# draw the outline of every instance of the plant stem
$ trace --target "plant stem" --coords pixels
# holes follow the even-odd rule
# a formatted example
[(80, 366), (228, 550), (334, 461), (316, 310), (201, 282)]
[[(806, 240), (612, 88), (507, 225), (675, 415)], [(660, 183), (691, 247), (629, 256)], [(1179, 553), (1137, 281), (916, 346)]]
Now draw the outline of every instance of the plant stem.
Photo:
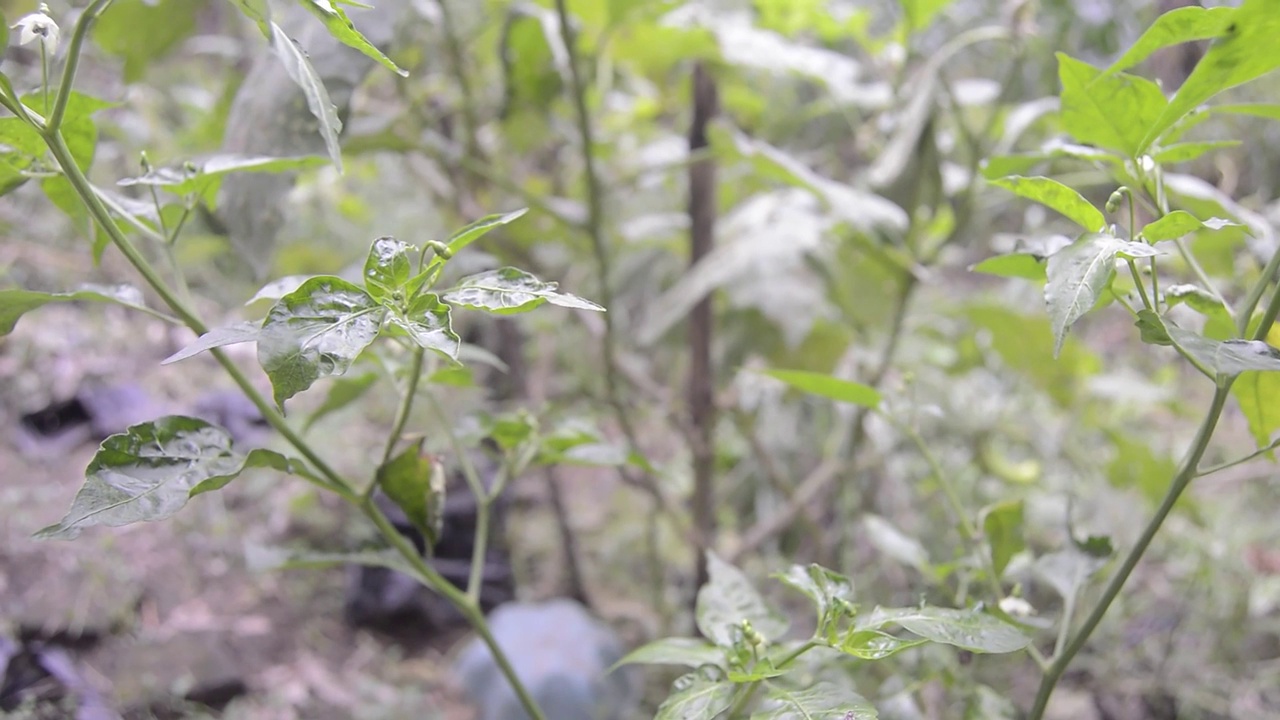
[(444, 35), (446, 51), (460, 92), (462, 117), (465, 124), (464, 135), (466, 146), (466, 156), (478, 161), (484, 158), (479, 146), (478, 137), (479, 122), (469, 76), (466, 70), (464, 56), (450, 9), (450, 0), (436, 0), (440, 11), (441, 29)]
[[(568, 55), (572, 100), (574, 104), (585, 179), (588, 215), (586, 231), (590, 238), (598, 275), (600, 302), (606, 308), (613, 308), (611, 261), (604, 230), (603, 193), (596, 167), (594, 148), (594, 136), (586, 95), (587, 90), (580, 71), (576, 45), (576, 34), (572, 28), (566, 0), (556, 0), (555, 5), (558, 16), (560, 33)], [(606, 312), (603, 317), (604, 331), (602, 345), (606, 396), (619, 424), (632, 447), (636, 449), (635, 435), (627, 410), (622, 404), (617, 373), (615, 312)]]
[(983, 564), (984, 574), (995, 601), (1003, 600), (1004, 592), (996, 573), (994, 563), (988, 553), (983, 552), (980, 533), (970, 518), (953, 484), (935, 455), (915, 429), (885, 414), (883, 416), (897, 429), (912, 441), (924, 458), (952, 508), (965, 543), (971, 553), (978, 557)]
[(1141, 279), (1134, 260), (1132, 259), (1125, 259), (1128, 266), (1144, 306), (1149, 311), (1156, 312), (1149, 297), (1144, 284)]
[[(416, 346), (413, 352), (406, 387), (402, 397), (383, 453), (382, 464), (386, 464), (391, 458), (409, 417), (416, 394), (419, 381), (422, 372), (425, 353), (425, 349)], [(371, 491), (374, 484), (370, 484)]]
[(755, 680), (750, 683), (744, 690), (740, 691), (735, 702), (731, 706), (725, 715), (728, 720), (733, 720), (739, 716), (750, 703), (759, 687), (761, 681)]
[(1242, 457), (1205, 468), (1197, 470), (1197, 477), (1204, 477), (1219, 472), (1223, 470), (1243, 464), (1273, 451), (1280, 446), (1280, 440), (1278, 440), (1254, 452)]
[[(688, 316), (688, 336), (690, 363), (687, 380), (687, 402), (692, 434), (687, 438), (692, 458), (693, 484), (691, 508), (695, 529), (702, 539), (694, 549), (695, 586), (699, 587), (708, 580), (707, 555), (702, 549), (712, 547), (716, 528), (715, 479), (716, 472), (715, 431), (717, 420), (715, 396), (715, 372), (712, 355), (714, 328), (712, 294), (708, 293), (695, 304)], [(688, 167), (688, 215), (690, 219), (690, 268), (695, 267), (713, 250), (716, 218), (716, 166), (712, 157), (708, 157)], [(693, 117), (689, 133), (690, 153), (710, 147), (706, 128), (718, 112), (718, 95), (715, 80), (703, 63), (696, 63), (693, 72), (692, 93)]]
[(1272, 281), (1280, 275), (1280, 252), (1276, 252), (1271, 258), (1263, 270), (1261, 276), (1250, 291), (1236, 319), (1238, 336), (1245, 337), (1247, 333), (1250, 320), (1253, 313)]
[[(1280, 313), (1280, 288), (1273, 295), (1254, 334), (1252, 339), (1256, 341), (1264, 341), (1266, 340), (1275, 321)], [(1280, 256), (1279, 251), (1276, 256)]]
[(382, 511), (373, 502), (365, 501), (358, 504), (363, 513), (372, 521), (417, 574), (420, 581), (446, 598), (473, 628), (487, 647), (503, 675), (517, 696), (526, 713), (534, 720), (547, 720), (530, 695), (491, 632), (479, 605), (455, 587), (425, 561), (411, 542), (397, 531)]
[(93, 23), (103, 13), (113, 0), (95, 0), (83, 12), (76, 23), (68, 49), (62, 77), (52, 112), (49, 116), (43, 131), (49, 134), (58, 131), (64, 118), (77, 71), (83, 44)]
[(1062, 675), (1101, 621), (1187, 486), (1197, 475), (1197, 467), (1208, 446), (1229, 395), (1231, 379), (1218, 383), (1210, 407), (1160, 506), (1106, 587), (1102, 595), (1072, 640), (1061, 653), (1057, 655), (1041, 682), (1028, 720), (1042, 720), (1050, 697)]

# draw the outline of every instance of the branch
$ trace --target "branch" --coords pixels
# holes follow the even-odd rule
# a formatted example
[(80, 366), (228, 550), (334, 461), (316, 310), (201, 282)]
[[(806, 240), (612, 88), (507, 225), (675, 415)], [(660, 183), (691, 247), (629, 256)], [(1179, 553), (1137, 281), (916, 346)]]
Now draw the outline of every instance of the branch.
[[(708, 579), (705, 548), (713, 547), (716, 523), (714, 482), (715, 478), (715, 381), (711, 355), (713, 332), (712, 294), (708, 293), (691, 309), (688, 328), (690, 363), (687, 390), (687, 399), (693, 432), (689, 437), (693, 467), (693, 484), (692, 512), (695, 531), (702, 540), (694, 546), (695, 587), (701, 587)], [(716, 217), (716, 168), (713, 157), (705, 157), (689, 165), (690, 267), (696, 266), (713, 249)], [(689, 136), (689, 152), (695, 153), (708, 147), (707, 126), (717, 113), (718, 98), (716, 84), (704, 65), (699, 61), (693, 70), (693, 116)]]

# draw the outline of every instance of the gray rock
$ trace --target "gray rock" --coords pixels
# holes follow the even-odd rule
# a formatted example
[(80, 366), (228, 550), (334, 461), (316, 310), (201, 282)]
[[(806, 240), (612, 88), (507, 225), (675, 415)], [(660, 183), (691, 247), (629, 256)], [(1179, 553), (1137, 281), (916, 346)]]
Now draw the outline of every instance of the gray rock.
[[(566, 599), (557, 599), (541, 603), (513, 603), (502, 606), (489, 617), (490, 627), (500, 647), (506, 652), (517, 674), (547, 717), (557, 720), (619, 720), (628, 716), (637, 702), (638, 686), (628, 667), (609, 673), (608, 669), (623, 655), (621, 642), (608, 626), (591, 616), (579, 603)], [(468, 696), (478, 708), (477, 720), (525, 720), (529, 719), (483, 642), (473, 638), (459, 654), (455, 669)]]

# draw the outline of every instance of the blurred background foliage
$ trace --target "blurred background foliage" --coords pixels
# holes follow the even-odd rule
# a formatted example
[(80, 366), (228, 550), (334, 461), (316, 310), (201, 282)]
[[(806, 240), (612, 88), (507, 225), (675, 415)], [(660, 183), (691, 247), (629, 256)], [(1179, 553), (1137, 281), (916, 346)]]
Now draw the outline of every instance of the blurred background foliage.
[[(692, 491), (683, 386), (690, 364), (683, 320), (696, 301), (713, 297), (717, 548), (759, 577), (798, 562), (820, 561), (854, 578), (862, 604), (964, 603), (971, 595), (959, 531), (918, 444), (876, 416), (791, 393), (758, 370), (784, 368), (831, 373), (876, 386), (952, 477), (973, 517), (1015, 504), (1017, 544), (1006, 571), (1041, 616), (1057, 617), (1055, 556), (1074, 536), (1102, 535), (1127, 548), (1163, 493), (1212, 388), (1171, 355), (1141, 344), (1125, 312), (1091, 314), (1056, 359), (1039, 283), (970, 272), (978, 261), (1015, 250), (1042, 252), (1069, 223), (985, 183), (986, 159), (1008, 172), (1051, 175), (1082, 189), (1099, 208), (1114, 189), (1097, 167), (1057, 152), (1057, 50), (1100, 67), (1114, 59), (1157, 16), (1157, 3), (1090, 0), (859, 0), (571, 0), (593, 131), (609, 276), (600, 277), (565, 48), (549, 1), (380, 0), (375, 10), (348, 10), (356, 24), (387, 23), (381, 46), (409, 75), (360, 70), (342, 109), (345, 173), (328, 166), (304, 172), (269, 208), (235, 200), (236, 213), (282, 213), (279, 226), (236, 243), (221, 204), (195, 216), (175, 249), (193, 292), (211, 316), (234, 318), (264, 278), (357, 269), (373, 237), (387, 235), (420, 244), (487, 213), (531, 208), (460, 265), (516, 264), (610, 307), (624, 410), (665, 494), (680, 501)], [(1275, 466), (1263, 461), (1199, 480), (1061, 692), (1089, 706), (1069, 718), (1204, 717), (1268, 717), (1280, 707), (1280, 504)], [(224, 148), (233, 131), (306, 133), (305, 111), (236, 116), (240, 100), (281, 91), (244, 83), (263, 53), (261, 36), (229, 3), (206, 0), (118, 0), (96, 27), (79, 86), (117, 105), (97, 115), (99, 142), (91, 176), (104, 187), (139, 173), (139, 152), (167, 166)], [(578, 528), (589, 591), (607, 609), (611, 598), (643, 598), (613, 613), (638, 619), (642, 637), (687, 630), (693, 554), (680, 530), (690, 519), (658, 518), (646, 494), (603, 474), (593, 500), (608, 520)], [(1242, 141), (1181, 168), (1188, 197), (1208, 216), (1238, 219), (1255, 231), (1207, 233), (1191, 242), (1223, 292), (1241, 293), (1275, 248), (1276, 184), (1280, 142), (1274, 121), (1240, 115), (1199, 125), (1191, 139)], [(919, 652), (849, 671), (887, 717), (1012, 717), (997, 696), (1025, 704), (1034, 676), (1008, 657), (970, 666), (946, 652)], [(619, 421), (607, 398), (600, 319), (539, 312), (518, 319), (529, 386), (512, 404), (529, 407), (548, 424), (584, 418), (617, 438)], [(110, 249), (99, 266), (84, 268), (79, 219), (59, 214), (29, 182), (0, 203), (0, 283), (61, 290), (72, 276), (127, 280)], [(704, 151), (718, 166), (716, 247), (708, 258), (689, 268), (687, 207), (692, 64), (704, 62), (717, 82), (722, 107)], [(536, 510), (508, 536), (531, 577), (556, 563), (557, 551)], [(1280, 427), (1249, 422), (1234, 405), (1209, 459), (1213, 463), (1246, 453)], [(317, 427), (342, 448), (342, 428), (390, 417), (376, 406), (344, 408)], [(30, 48), (9, 48), (4, 71), (29, 86), (40, 70)], [(1164, 54), (1138, 68), (1173, 89), (1185, 59)], [(20, 334), (0, 348), (29, 367), (43, 358)], [(1229, 96), (1235, 102), (1275, 98), (1276, 81), (1265, 79)], [(447, 400), (460, 414), (481, 406), (481, 393), (461, 387)], [(1280, 383), (1258, 381), (1258, 406), (1280, 408)], [(16, 407), (47, 391), (14, 381), (5, 390)], [(33, 1), (0, 0), (10, 20), (32, 9)], [(761, 525), (789, 509), (792, 521), (761, 534)], [(352, 468), (377, 450), (352, 447)], [(55, 17), (68, 17), (68, 2), (51, 1)]]

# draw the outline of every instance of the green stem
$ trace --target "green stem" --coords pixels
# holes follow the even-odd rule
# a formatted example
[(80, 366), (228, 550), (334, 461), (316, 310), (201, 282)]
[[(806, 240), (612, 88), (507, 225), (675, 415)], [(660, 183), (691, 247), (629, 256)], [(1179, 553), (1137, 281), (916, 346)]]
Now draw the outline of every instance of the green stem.
[(464, 56), (452, 17), (449, 0), (437, 0), (440, 11), (441, 28), (444, 35), (446, 51), (461, 95), (462, 117), (465, 124), (464, 132), (466, 147), (466, 156), (478, 161), (483, 158), (478, 141), (479, 122), (469, 76), (466, 71)]
[(476, 521), (471, 562), (466, 592), (466, 596), (472, 603), (478, 603), (483, 579), (484, 560), (489, 542), (492, 510), (492, 504), (499, 491), (499, 483), (495, 482), (493, 492), (486, 488), (460, 439), (459, 439), (441, 405), (434, 395), (428, 394), (429, 403), (434, 414), (449, 439), (452, 450), (457, 457), (467, 483), (477, 503)]
[(42, 82), (41, 84), (43, 96), (43, 112), (48, 114), (49, 110), (49, 85), (48, 81), (49, 59), (44, 41), (40, 41), (41, 55), (41, 66)]
[[(1266, 340), (1275, 321), (1280, 313), (1280, 288), (1273, 295), (1255, 332), (1252, 339), (1258, 341), (1264, 341)], [(1280, 251), (1276, 254), (1280, 257)]]
[(1107, 585), (1102, 595), (1072, 640), (1061, 653), (1057, 655), (1041, 682), (1028, 720), (1042, 720), (1050, 697), (1062, 675), (1096, 629), (1187, 486), (1197, 475), (1196, 469), (1208, 446), (1229, 395), (1231, 379), (1217, 385), (1211, 405), (1195, 436), (1187, 455), (1182, 462), (1161, 504), (1118, 570)]
[(934, 454), (916, 430), (884, 414), (889, 423), (910, 439), (922, 455), (952, 508), (964, 541), (970, 552), (980, 559), (993, 600), (998, 602), (1004, 598), (1004, 592), (995, 569), (994, 562), (981, 546), (981, 535), (972, 521), (953, 483)]
[(758, 679), (750, 683), (745, 689), (740, 691), (735, 702), (732, 705), (725, 716), (729, 720), (733, 720), (741, 714), (749, 704), (753, 698), (761, 683)]
[(1280, 440), (1278, 440), (1254, 452), (1242, 457), (1205, 468), (1197, 470), (1196, 477), (1204, 477), (1232, 467), (1246, 463), (1263, 455), (1270, 453), (1280, 446)]
[[(613, 307), (610, 255), (604, 232), (603, 193), (596, 167), (594, 148), (594, 136), (586, 95), (587, 90), (580, 71), (576, 45), (576, 34), (572, 28), (566, 0), (555, 0), (561, 35), (568, 57), (572, 99), (575, 110), (585, 178), (588, 212), (586, 229), (591, 241), (598, 277), (601, 304), (608, 309)], [(615, 313), (609, 312), (603, 315), (604, 325), (603, 347), (606, 394), (617, 420), (634, 448), (634, 434), (627, 410), (622, 404), (617, 374)]]
[(1273, 280), (1280, 275), (1280, 252), (1276, 252), (1271, 258), (1263, 270), (1259, 279), (1251, 289), (1241, 309), (1240, 314), (1236, 317), (1237, 327), (1237, 333), (1239, 337), (1246, 337), (1250, 320), (1262, 297)]
[(515, 693), (528, 716), (534, 720), (547, 720), (516, 673), (507, 656), (494, 637), (479, 605), (450, 583), (425, 561), (411, 542), (394, 527), (377, 505), (369, 501), (357, 503), (364, 513), (409, 564), (423, 584), (444, 596), (459, 612), (486, 645), (503, 675)]
[(94, 0), (83, 12), (76, 23), (68, 49), (62, 77), (52, 112), (44, 129), (45, 133), (53, 133), (59, 130), (65, 115), (81, 55), (82, 48), (91, 26), (114, 0)]
[(406, 387), (400, 403), (383, 453), (382, 464), (385, 465), (391, 458), (405, 427), (412, 408), (423, 367), (425, 351), (422, 347), (416, 347), (413, 351)]
[(1126, 258), (1126, 262), (1139, 293), (1141, 299), (1145, 308), (1154, 312), (1156, 312), (1148, 295), (1144, 284), (1141, 279), (1134, 260), (1130, 258)]

